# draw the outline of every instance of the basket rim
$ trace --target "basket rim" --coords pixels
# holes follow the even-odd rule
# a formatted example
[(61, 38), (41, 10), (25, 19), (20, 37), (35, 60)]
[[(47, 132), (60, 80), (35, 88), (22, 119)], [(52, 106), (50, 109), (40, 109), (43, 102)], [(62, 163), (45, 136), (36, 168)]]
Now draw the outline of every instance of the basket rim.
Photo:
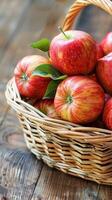
[[(12, 79), (8, 81), (6, 88), (5, 94), (7, 101), (8, 104), (17, 112), (19, 116), (23, 116), (37, 122), (37, 123), (41, 123), (44, 127), (46, 129), (49, 131), (52, 130), (55, 134), (67, 137), (67, 138), (76, 139), (81, 139), (87, 142), (87, 141), (92, 142), (93, 139), (95, 141), (93, 142), (103, 141), (112, 142), (112, 131), (107, 129), (94, 127), (87, 127), (75, 124), (64, 120), (56, 119), (51, 118), (47, 116), (39, 110), (23, 100), (21, 98), (19, 93), (15, 82), (15, 78), (13, 77)], [(58, 127), (57, 129), (57, 125), (58, 123)]]
[(74, 23), (74, 20), (75, 22), (77, 16), (81, 11), (83, 9), (87, 6), (92, 5), (96, 6), (100, 8), (109, 14), (112, 15), (112, 4), (111, 0), (75, 0), (75, 1), (70, 8), (67, 13), (64, 20), (63, 25), (63, 30), (65, 31), (70, 30), (70, 29)]

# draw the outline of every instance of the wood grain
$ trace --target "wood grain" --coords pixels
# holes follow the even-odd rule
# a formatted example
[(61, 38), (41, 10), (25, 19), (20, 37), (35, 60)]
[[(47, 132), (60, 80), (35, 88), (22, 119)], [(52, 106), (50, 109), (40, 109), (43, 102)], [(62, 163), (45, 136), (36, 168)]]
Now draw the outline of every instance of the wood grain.
[(7, 114), (9, 106), (8, 105), (6, 101), (4, 93), (5, 85), (4, 83), (0, 83), (0, 126), (1, 126)]
[(111, 200), (112, 192), (112, 186), (102, 186), (97, 184), (90, 181), (86, 181), (79, 178), (73, 177), (74, 176), (69, 176), (54, 169), (50, 169), (50, 168), (44, 165), (44, 166), (42, 169), (41, 176), (40, 176), (33, 195), (32, 200), (44, 200), (49, 199), (49, 200), (53, 199), (53, 200), (57, 199), (62, 200)]
[[(58, 33), (58, 24), (63, 12), (63, 16), (64, 15), (65, 9), (67, 7), (63, 7), (63, 4), (55, 1), (56, 0), (52, 0), (51, 2), (43, 0), (42, 2), (34, 0), (27, 9), (26, 16), (24, 13), (24, 18), (22, 19), (18, 25), (16, 33), (13, 37), (11, 43), (9, 44), (1, 61), (0, 64), (2, 67), (2, 72), (1, 74), (0, 72), (0, 79), (2, 79), (6, 80), (10, 79), (13, 73), (14, 68), (17, 62), (23, 57), (27, 55), (34, 54), (44, 54), (41, 52), (31, 48), (30, 46), (32, 42), (38, 39), (44, 37), (48, 37), (50, 40), (52, 36), (56, 34), (55, 31), (57, 30)], [(4, 70), (3, 71), (4, 67), (7, 70)], [(10, 67), (10, 71), (8, 70)]]
[(17, 149), (13, 150), (10, 149), (2, 146), (0, 148), (0, 193), (8, 199), (26, 200), (31, 198), (33, 192), (41, 170), (42, 164), (35, 159), (30, 152)]
[[(36, 159), (26, 147), (26, 143), (25, 143), (23, 135), (20, 128), (19, 127), (19, 123), (13, 111), (8, 109), (7, 112), (1, 109), (6, 107), (6, 100), (3, 92), (1, 87), (0, 96), (0, 103), (3, 105), (0, 108), (1, 119), (2, 123), (0, 125), (0, 194), (0, 198), (5, 197), (10, 200), (16, 199), (17, 200), (26, 200), (30, 198), (31, 198), (33, 192), (37, 181), (40, 174), (41, 170), (43, 164)], [(3, 115), (5, 112), (6, 112), (6, 114), (4, 118)]]
[(19, 0), (11, 0), (9, 4), (9, 1), (7, 0), (1, 0), (0, 3), (0, 58), (2, 58), (3, 54), (3, 53), (6, 49), (9, 44), (10, 44), (13, 37), (16, 34), (18, 25), (21, 21), (22, 17), (24, 17), (24, 12), (26, 8), (27, 10), (28, 5), (30, 4), (30, 0), (23, 0), (25, 1)]
[(41, 200), (52, 199), (59, 199), (74, 200), (95, 200), (97, 199), (98, 185), (94, 183), (86, 181), (83, 180), (79, 178), (75, 178), (71, 176), (69, 176), (56, 170), (48, 168), (47, 166), (44, 166), (42, 170), (41, 175), (39, 179), (35, 190), (33, 195), (32, 200), (37, 200), (43, 199)]

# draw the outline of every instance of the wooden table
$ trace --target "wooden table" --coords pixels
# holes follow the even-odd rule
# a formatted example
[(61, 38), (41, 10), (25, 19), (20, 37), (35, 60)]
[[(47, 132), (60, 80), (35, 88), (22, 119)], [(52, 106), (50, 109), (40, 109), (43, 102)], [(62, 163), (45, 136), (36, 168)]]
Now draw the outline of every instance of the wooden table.
[[(69, 5), (74, 1), (72, 0), (67, 1), (61, 0), (14, 0), (0, 0), (0, 199), (15, 200), (97, 200), (112, 200), (112, 186), (100, 186), (95, 183), (71, 176), (65, 174), (50, 168), (34, 157), (26, 147), (21, 129), (15, 114), (13, 110), (10, 109), (6, 102), (4, 91), (8, 80), (12, 77), (14, 68), (18, 60), (28, 54), (37, 54), (38, 50), (33, 50), (30, 46), (31, 42), (39, 38), (46, 37), (50, 39), (58, 32), (57, 29), (58, 23), (60, 25)], [(112, 25), (112, 21), (111, 17), (100, 10), (92, 7), (83, 11), (77, 21), (76, 27), (79, 29), (85, 30), (94, 35), (97, 40), (101, 39), (107, 31), (111, 30)]]

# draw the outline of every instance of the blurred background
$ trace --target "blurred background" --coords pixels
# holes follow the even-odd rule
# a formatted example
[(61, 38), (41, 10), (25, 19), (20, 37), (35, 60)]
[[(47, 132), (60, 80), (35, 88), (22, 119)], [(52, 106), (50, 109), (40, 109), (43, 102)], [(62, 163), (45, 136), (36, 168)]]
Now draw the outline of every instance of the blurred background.
[[(69, 8), (75, 0), (9, 0), (0, 0), (0, 80), (5, 83), (12, 77), (14, 68), (16, 64), (20, 59), (26, 55), (32, 54), (36, 54), (40, 53), (36, 49), (32, 49), (30, 46), (31, 43), (36, 40), (45, 37), (52, 39), (52, 37), (58, 33), (58, 25), (61, 25), (66, 14)], [(83, 11), (77, 19), (75, 24), (77, 29), (85, 30), (92, 34), (98, 40), (102, 39), (106, 32), (110, 31), (112, 26), (112, 18), (107, 14), (94, 6), (90, 6), (83, 10)]]

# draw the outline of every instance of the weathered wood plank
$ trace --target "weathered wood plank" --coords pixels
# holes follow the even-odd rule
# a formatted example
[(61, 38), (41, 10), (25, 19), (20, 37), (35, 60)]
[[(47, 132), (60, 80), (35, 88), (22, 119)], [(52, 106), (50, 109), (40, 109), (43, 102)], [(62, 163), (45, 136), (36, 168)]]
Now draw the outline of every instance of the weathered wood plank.
[(19, 0), (11, 0), (9, 4), (9, 1), (7, 0), (1, 0), (0, 3), (0, 58), (2, 58), (3, 54), (7, 47), (10, 42), (11, 44), (12, 37), (13, 39), (14, 34), (16, 34), (17, 28), (19, 23), (21, 23), (21, 19), (24, 15), (24, 12), (30, 4), (31, 1), (29, 0), (23, 0), (25, 1)]
[(42, 170), (41, 175), (39, 179), (35, 190), (33, 195), (32, 200), (52, 200), (50, 199), (55, 200), (55, 199), (64, 200), (97, 200), (95, 199), (100, 200), (98, 199), (97, 198), (98, 186), (99, 185), (92, 182), (90, 182), (83, 180), (82, 179), (67, 175), (54, 169), (50, 169), (50, 168), (44, 165), (43, 169)]
[(112, 186), (100, 186), (99, 190), (98, 199), (99, 200), (111, 200), (112, 198)]
[[(3, 122), (0, 126), (0, 194), (1, 196), (5, 196), (8, 200), (26, 200), (30, 199), (34, 190), (37, 181), (40, 174), (41, 170), (43, 164), (37, 160), (27, 148), (24, 139), (23, 134), (20, 128), (19, 127), (19, 123), (16, 117), (15, 118), (15, 113), (11, 110), (9, 110)], [(2, 92), (0, 94), (0, 99), (2, 99), (2, 107), (4, 107), (3, 103), (4, 104), (6, 104), (6, 101), (4, 96)], [(3, 112), (1, 112), (1, 108), (0, 106), (0, 112), (2, 116)]]
[(54, 169), (51, 169), (45, 165), (44, 166), (41, 172), (41, 176), (40, 176), (33, 195), (32, 200), (49, 200), (53, 199), (53, 200), (57, 199), (62, 200), (105, 200), (110, 200), (112, 195), (112, 186), (102, 186), (90, 181), (87, 181), (82, 179), (67, 175)]
[[(68, 5), (67, 3), (65, 7), (64, 8), (63, 4), (54, 0), (50, 1), (42, 0), (41, 2), (35, 0), (27, 10), (26, 15), (24, 15), (24, 19), (20, 20), (22, 21), (21, 28), (19, 24), (18, 26), (20, 27), (16, 33), (14, 37), (13, 37), (10, 45), (8, 46), (3, 58), (0, 62), (2, 73), (0, 73), (0, 79), (4, 79), (6, 80), (10, 78), (12, 76), (14, 68), (17, 62), (23, 57), (27, 55), (34, 54), (43, 54), (39, 51), (35, 50), (30, 47), (31, 42), (36, 40), (42, 37), (47, 37), (51, 39), (53, 35), (57, 34), (56, 33), (56, 29), (58, 32), (58, 24), (62, 22), (60, 21), (63, 13), (63, 16)], [(70, 1), (69, 4), (70, 6)], [(6, 70), (3, 69), (5, 68)]]
[(0, 86), (0, 115), (0, 144), (3, 145), (7, 146), (13, 149), (16, 148), (26, 148), (26, 146), (22, 132), (21, 128), (20, 127), (19, 121), (16, 116), (16, 113), (10, 107), (7, 103), (6, 100), (4, 92), (5, 91), (6, 83), (2, 84), (0, 84), (1, 88)]
[(22, 149), (23, 150), (15, 149), (14, 150), (12, 149), (6, 148), (5, 146), (1, 146), (0, 149), (0, 193), (8, 199), (11, 200), (15, 199), (18, 200), (26, 200), (30, 199), (34, 190), (36, 182), (37, 182), (42, 166), (41, 162), (37, 162), (37, 160), (33, 157), (31, 153)]
[(41, 170), (43, 164), (36, 159), (27, 148), (24, 139), (23, 134), (20, 128), (19, 122), (15, 115), (14, 111), (10, 110), (6, 110), (7, 106), (8, 106), (6, 102), (5, 95), (4, 96), (5, 82), (4, 84), (0, 84), (0, 115), (1, 113), (0, 124), (0, 199), (2, 200), (2, 197), (4, 197), (8, 200), (26, 200), (31, 199), (33, 191), (34, 191), (36, 183), (40, 174)]
[(7, 104), (4, 93), (5, 85), (6, 84), (1, 83), (0, 86), (0, 126), (1, 126), (7, 114), (9, 106)]

